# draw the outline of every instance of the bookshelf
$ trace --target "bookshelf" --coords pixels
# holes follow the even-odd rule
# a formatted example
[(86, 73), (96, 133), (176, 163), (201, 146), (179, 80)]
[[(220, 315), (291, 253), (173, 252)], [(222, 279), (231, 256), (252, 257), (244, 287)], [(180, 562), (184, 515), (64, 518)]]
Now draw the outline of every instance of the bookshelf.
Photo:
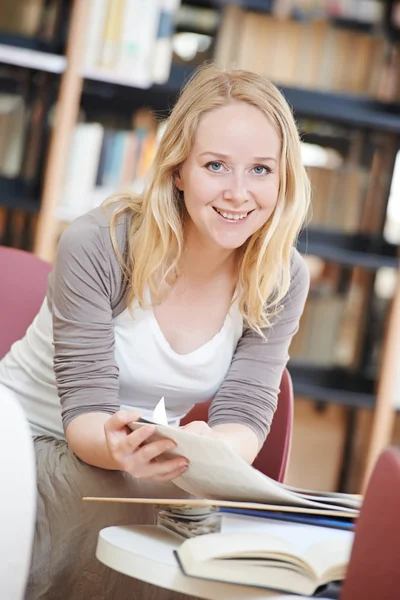
[(0, 44), (0, 63), (14, 65), (31, 69), (60, 74), (65, 71), (67, 62), (66, 57), (37, 50), (28, 49), (1, 43)]
[[(64, 6), (64, 14), (69, 14), (69, 26), (64, 53), (62, 45), (0, 33), (0, 65), (8, 65), (45, 73), (54, 78), (52, 88), (57, 100), (56, 121), (57, 127), (52, 129), (41, 184), (19, 178), (0, 177), (0, 204), (10, 209), (25, 211), (37, 217), (34, 253), (46, 260), (52, 260), (62, 225), (56, 218), (57, 207), (64, 183), (66, 158), (81, 107), (90, 115), (115, 112), (128, 118), (136, 108), (147, 104), (157, 111), (165, 112), (172, 106), (181, 86), (195, 68), (190, 64), (172, 63), (169, 79), (163, 84), (133, 85), (130, 77), (113, 70), (106, 71), (83, 65), (85, 40), (89, 25), (89, 3), (82, 0), (73, 0), (70, 15)], [(318, 365), (292, 360), (289, 366), (297, 395), (312, 398), (321, 403), (332, 403), (356, 409), (365, 408), (374, 411), (374, 422), (363, 479), (365, 483), (378, 452), (390, 439), (396, 404), (397, 366), (392, 356), (400, 350), (395, 332), (400, 330), (400, 288), (397, 288), (386, 325), (379, 374), (368, 371), (364, 365), (347, 367)], [(350, 129), (362, 131), (362, 147), (367, 137), (386, 136), (392, 139), (393, 148), (397, 148), (400, 129), (400, 110), (398, 101), (383, 100), (359, 93), (295, 85), (288, 79), (284, 82), (277, 82), (299, 120), (319, 120), (328, 122), (346, 131)], [(367, 324), (370, 307), (370, 294), (376, 272), (383, 268), (398, 269), (398, 247), (385, 239), (378, 219), (370, 219), (359, 231), (345, 231), (310, 225), (300, 236), (298, 247), (303, 253), (354, 271), (357, 280), (362, 280), (363, 289), (368, 291), (362, 310)], [(303, 140), (333, 149), (344, 156), (350, 152), (352, 144), (347, 137), (304, 130)], [(183, 0), (189, 6), (217, 9), (220, 21), (215, 52), (222, 52), (218, 45), (228, 4), (225, 0)], [(278, 3), (262, 0), (243, 0), (237, 3), (241, 10), (254, 11), (256, 18), (278, 11)], [(331, 17), (332, 25), (364, 35), (375, 34), (375, 27), (369, 23), (361, 23), (353, 18)], [(388, 165), (394, 156), (390, 153)], [(350, 448), (349, 438), (345, 447)]]
[(290, 362), (288, 367), (294, 382), (297, 395), (314, 398), (320, 402), (333, 403), (355, 408), (373, 408), (375, 401), (375, 381), (371, 376), (363, 375), (357, 372), (339, 368), (327, 368), (310, 366), (309, 364), (296, 362)]
[(374, 270), (384, 267), (398, 268), (399, 264), (398, 249), (396, 245), (386, 242), (382, 236), (378, 235), (347, 234), (341, 232), (329, 231), (313, 228), (303, 230), (300, 236), (298, 246), (299, 251), (305, 254), (315, 255), (325, 260), (332, 261), (351, 267), (361, 267)]

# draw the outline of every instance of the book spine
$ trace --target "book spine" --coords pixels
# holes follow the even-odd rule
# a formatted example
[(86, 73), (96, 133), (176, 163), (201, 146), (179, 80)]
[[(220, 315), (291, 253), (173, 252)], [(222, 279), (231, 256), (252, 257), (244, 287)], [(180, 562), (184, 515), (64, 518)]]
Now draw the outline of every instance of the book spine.
[(160, 0), (160, 9), (157, 35), (154, 46), (154, 50), (152, 66), (152, 78), (154, 83), (161, 84), (167, 82), (170, 73), (173, 51), (173, 36), (175, 29), (175, 18), (179, 6), (180, 0)]

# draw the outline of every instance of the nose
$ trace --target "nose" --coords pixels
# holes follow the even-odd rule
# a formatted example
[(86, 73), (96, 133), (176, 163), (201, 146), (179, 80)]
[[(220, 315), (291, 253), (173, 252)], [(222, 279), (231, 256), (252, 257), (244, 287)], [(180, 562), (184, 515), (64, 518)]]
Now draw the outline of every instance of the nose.
[(224, 200), (230, 201), (238, 205), (240, 205), (248, 201), (249, 198), (245, 175), (242, 173), (236, 172), (238, 173), (232, 173), (230, 177), (226, 180), (228, 184), (223, 194)]

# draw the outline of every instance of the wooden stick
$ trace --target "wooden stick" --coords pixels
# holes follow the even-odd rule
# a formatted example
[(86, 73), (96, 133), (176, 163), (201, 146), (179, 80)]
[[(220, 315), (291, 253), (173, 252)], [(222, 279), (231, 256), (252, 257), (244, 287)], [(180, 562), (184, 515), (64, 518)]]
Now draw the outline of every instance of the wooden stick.
[(57, 243), (58, 231), (58, 225), (55, 215), (56, 207), (61, 197), (64, 183), (65, 170), (72, 134), (78, 117), (83, 81), (82, 73), (85, 35), (87, 27), (88, 9), (88, 2), (84, 0), (74, 0), (73, 4), (66, 52), (67, 66), (61, 80), (56, 110), (55, 120), (52, 131), (46, 165), (40, 211), (35, 238), (34, 253), (39, 257), (48, 261), (53, 261)]

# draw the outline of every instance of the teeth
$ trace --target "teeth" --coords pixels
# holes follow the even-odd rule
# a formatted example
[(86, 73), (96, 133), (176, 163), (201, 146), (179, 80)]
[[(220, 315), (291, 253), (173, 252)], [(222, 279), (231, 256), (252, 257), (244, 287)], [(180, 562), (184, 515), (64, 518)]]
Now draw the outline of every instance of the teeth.
[(216, 211), (220, 214), (226, 219), (231, 220), (235, 220), (235, 221), (243, 219), (246, 217), (247, 217), (248, 213), (239, 214), (235, 214), (224, 212), (219, 211), (221, 210), (216, 209)]

